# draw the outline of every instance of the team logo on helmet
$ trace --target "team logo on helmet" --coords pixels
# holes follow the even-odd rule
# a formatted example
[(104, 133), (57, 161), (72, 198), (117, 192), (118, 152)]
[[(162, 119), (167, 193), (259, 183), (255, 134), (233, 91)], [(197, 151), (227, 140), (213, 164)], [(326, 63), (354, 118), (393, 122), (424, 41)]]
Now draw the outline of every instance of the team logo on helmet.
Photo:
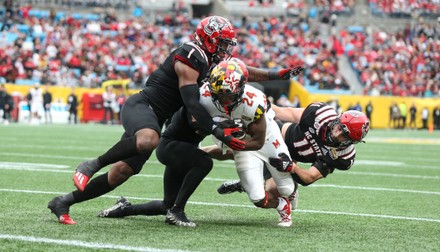
[(234, 61), (230, 60), (231, 61), (223, 61), (213, 68), (208, 81), (210, 83), (209, 87), (213, 101), (217, 108), (221, 111), (225, 110), (230, 111), (236, 108), (241, 102), (245, 84), (246, 78), (240, 65)]
[(213, 33), (221, 31), (224, 27), (228, 25), (229, 21), (222, 17), (218, 16), (214, 16), (209, 19), (208, 24), (204, 27), (204, 31), (208, 36), (212, 36)]

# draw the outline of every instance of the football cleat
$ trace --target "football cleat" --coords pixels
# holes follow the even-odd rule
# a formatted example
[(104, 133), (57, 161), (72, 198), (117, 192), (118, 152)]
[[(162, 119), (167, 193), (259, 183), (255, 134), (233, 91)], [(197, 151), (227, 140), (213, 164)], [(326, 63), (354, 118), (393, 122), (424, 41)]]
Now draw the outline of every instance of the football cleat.
[(88, 182), (93, 175), (93, 174), (90, 170), (89, 166), (92, 166), (91, 161), (86, 161), (81, 163), (77, 166), (76, 171), (73, 177), (74, 184), (77, 189), (82, 192), (86, 186)]
[(124, 209), (132, 205), (131, 204), (126, 198), (122, 197), (116, 201), (115, 205), (114, 205), (111, 207), (103, 210), (97, 214), (98, 217), (105, 218), (121, 218), (125, 216)]
[(166, 218), (165, 223), (167, 224), (185, 227), (196, 227), (196, 224), (188, 219), (183, 211), (184, 210), (177, 210), (174, 208), (172, 208), (167, 210)]
[[(279, 206), (278, 205), (277, 210), (279, 214), (279, 221), (277, 225), (283, 227), (289, 227), (292, 225), (291, 216), (291, 206), (290, 201), (286, 198), (281, 198), (282, 202), (281, 206)], [(281, 211), (280, 209), (281, 207)]]
[(59, 222), (59, 223), (69, 225), (77, 224), (76, 223), (69, 215), (69, 205), (65, 204), (62, 199), (62, 196), (61, 196), (53, 198), (50, 202), (49, 202), (47, 207), (51, 210), (51, 212), (55, 214)]
[(240, 180), (236, 180), (234, 181), (226, 181), (222, 183), (222, 184), (217, 190), (219, 194), (228, 194), (232, 193), (237, 192), (241, 193), (245, 191), (242, 186)]

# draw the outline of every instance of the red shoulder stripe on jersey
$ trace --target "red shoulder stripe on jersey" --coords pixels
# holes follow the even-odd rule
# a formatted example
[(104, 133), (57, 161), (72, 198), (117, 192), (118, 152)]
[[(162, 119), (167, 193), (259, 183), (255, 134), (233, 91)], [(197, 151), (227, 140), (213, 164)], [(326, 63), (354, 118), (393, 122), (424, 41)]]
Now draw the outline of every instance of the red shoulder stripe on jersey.
[(174, 58), (173, 63), (177, 62), (175, 61), (177, 60), (181, 62), (195, 70), (200, 74), (200, 71), (194, 67), (188, 59), (183, 57), (179, 55), (175, 55)]

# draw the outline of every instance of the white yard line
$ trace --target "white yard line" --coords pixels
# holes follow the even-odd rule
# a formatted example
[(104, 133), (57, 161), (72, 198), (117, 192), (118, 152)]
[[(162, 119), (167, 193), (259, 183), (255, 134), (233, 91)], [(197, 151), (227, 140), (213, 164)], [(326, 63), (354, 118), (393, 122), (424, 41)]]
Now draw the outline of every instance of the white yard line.
[(153, 252), (184, 252), (189, 250), (174, 250), (160, 249), (148, 247), (138, 247), (122, 245), (114, 244), (97, 243), (93, 242), (88, 242), (77, 240), (66, 240), (46, 238), (42, 237), (27, 236), (4, 234), (0, 234), (0, 239), (15, 240), (36, 243), (44, 243), (60, 245), (79, 247), (87, 248), (100, 249), (109, 249), (130, 251)]
[(403, 189), (383, 188), (367, 187), (349, 186), (345, 186), (329, 184), (313, 184), (308, 187), (317, 187), (317, 188), (321, 187), (325, 187), (343, 189), (349, 189), (362, 190), (381, 191), (399, 192), (408, 193), (425, 194), (434, 195), (440, 195), (440, 192), (430, 191), (413, 190)]
[[(343, 212), (330, 211), (312, 210), (306, 210), (298, 209), (294, 212), (309, 213), (321, 214), (342, 215), (346, 215), (360, 217), (384, 218), (391, 219), (395, 219), (416, 221), (420, 221), (440, 223), (440, 219), (435, 219), (415, 217), (399, 216), (386, 215), (357, 213)], [(189, 201), (188, 204), (198, 205), (202, 205), (222, 207), (230, 207), (251, 208), (255, 208), (255, 206), (248, 204), (249, 205), (235, 204), (212, 203), (210, 202), (201, 202)], [(67, 194), (64, 192), (52, 192), (44, 191), (24, 190), (8, 189), (4, 188), (0, 188), (0, 192), (20, 193), (41, 194), (45, 194), (58, 195)], [(131, 199), (147, 201), (158, 200), (162, 199), (156, 198), (151, 198), (135, 197), (127, 196), (127, 198)], [(99, 197), (110, 198), (116, 199), (121, 196), (103, 195)]]
[[(346, 175), (360, 175), (364, 176), (366, 175), (373, 176), (396, 177), (402, 178), (419, 179), (432, 179), (436, 180), (440, 179), (440, 176), (431, 176), (415, 175), (395, 174), (385, 173), (363, 172), (358, 172), (350, 171), (348, 172), (339, 173), (339, 174)], [(35, 168), (31, 166), (27, 167), (21, 166), (23, 167), (15, 167), (11, 166), (7, 167), (3, 165), (0, 165), (0, 170), (6, 170), (29, 171), (41, 172), (62, 173), (73, 173), (73, 168), (69, 170), (59, 170), (39, 168)], [(138, 174), (134, 177), (147, 177), (162, 178), (162, 175), (144, 174)], [(230, 180), (232, 179), (220, 178), (215, 178), (207, 177), (203, 180), (210, 181), (221, 181)], [(101, 172), (96, 174), (102, 174)], [(156, 160), (152, 162), (157, 162)]]
[(436, 179), (436, 180), (440, 179), (440, 176), (433, 176), (415, 175), (397, 174), (391, 173), (371, 172), (362, 172), (351, 171), (347, 172), (342, 172), (337, 174), (343, 174), (348, 175), (346, 174), (364, 175), (376, 176), (395, 177), (403, 178), (420, 179)]
[(384, 143), (397, 144), (395, 143), (402, 144), (426, 144), (439, 145), (440, 143), (440, 139), (431, 138), (427, 138), (407, 137), (402, 138), (400, 137), (368, 137), (364, 140), (366, 140), (366, 142), (380, 143)]
[[(1, 162), (0, 162), (0, 170), (18, 170), (33, 171), (50, 172), (69, 173), (73, 173), (74, 167), (69, 170), (42, 169), (42, 167), (47, 166), (53, 168), (54, 164), (28, 163)], [(418, 179), (433, 179), (437, 180), (440, 179), (440, 176), (411, 175), (401, 174), (388, 173), (370, 172), (365, 172), (349, 171), (347, 172), (342, 172), (337, 174), (352, 175), (362, 175), (393, 177), (405, 178)], [(63, 156), (41, 155), (23, 154), (19, 154), (16, 156), (37, 157), (47, 157), (53, 159), (63, 159), (86, 160), (87, 158)], [(219, 161), (215, 163), (215, 167), (232, 168), (234, 167), (232, 161)], [(223, 181), (227, 179), (206, 178), (206, 180)], [(151, 164), (160, 164), (160, 162), (156, 160), (152, 160), (147, 162)], [(0, 156), (5, 155), (10, 156), (18, 153), (0, 153)], [(138, 177), (146, 176), (151, 177), (152, 175), (139, 174)], [(68, 168), (67, 166), (57, 167), (60, 168)], [(29, 166), (25, 168), (25, 164), (29, 164)]]

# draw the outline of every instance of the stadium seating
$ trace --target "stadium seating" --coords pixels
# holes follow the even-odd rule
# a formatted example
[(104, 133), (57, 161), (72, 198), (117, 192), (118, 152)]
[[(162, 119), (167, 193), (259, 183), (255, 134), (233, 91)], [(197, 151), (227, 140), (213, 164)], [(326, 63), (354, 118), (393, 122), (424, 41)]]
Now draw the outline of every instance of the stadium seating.
[[(136, 79), (136, 83), (143, 83), (138, 79), (145, 79), (162, 61), (166, 53), (185, 41), (192, 39), (192, 31), (201, 18), (190, 18), (186, 15), (175, 15), (168, 12), (157, 12), (154, 24), (142, 19), (118, 20), (119, 16), (105, 19), (105, 15), (88, 12), (78, 12), (73, 8), (73, 14), (68, 14), (63, 10), (57, 10), (52, 25), (49, 21), (49, 9), (29, 9), (29, 17), (14, 23), (7, 32), (0, 34), (0, 38), (4, 41), (9, 51), (19, 38), (24, 38), (27, 47), (38, 49), (35, 56), (22, 48), (9, 58), (13, 62), (20, 56), (24, 62), (30, 58), (42, 58), (42, 67), (34, 70), (44, 72), (41, 82), (56, 83), (60, 81), (89, 86), (98, 85), (107, 78), (116, 78), (127, 75)], [(338, 92), (352, 92), (350, 85), (338, 69), (338, 57), (348, 57), (359, 80), (363, 84), (364, 92), (368, 93), (380, 87), (382, 94), (407, 94), (385, 84), (386, 79), (381, 76), (387, 71), (383, 68), (378, 68), (373, 64), (388, 65), (393, 64), (391, 57), (377, 59), (364, 68), (359, 67), (365, 57), (370, 57), (366, 52), (369, 46), (368, 41), (374, 41), (376, 45), (385, 46), (392, 42), (392, 38), (400, 35), (399, 31), (392, 33), (378, 30), (368, 38), (364, 25), (352, 24), (339, 31), (333, 39), (318, 33), (322, 26), (320, 17), (326, 12), (353, 12), (353, 1), (330, 1), (333, 5), (323, 4), (328, 1), (311, 1), (299, 0), (281, 10), (283, 18), (273, 16), (270, 11), (284, 1), (274, 1), (273, 4), (249, 6), (249, 2), (244, 0), (224, 0), (227, 5), (246, 8), (253, 8), (258, 12), (269, 12), (265, 18), (257, 17), (250, 17), (246, 20), (239, 18), (230, 18), (236, 27), (240, 42), (234, 55), (245, 60), (246, 64), (258, 67), (273, 69), (302, 64), (306, 66), (306, 72), (297, 79), (306, 87), (315, 92), (338, 89)], [(439, 84), (437, 78), (434, 83), (418, 79), (416, 91), (406, 92), (410, 95), (420, 95), (420, 90), (426, 90)], [(422, 39), (417, 33), (429, 31), (420, 25), (414, 25), (411, 38)], [(133, 64), (119, 64), (115, 58), (122, 54), (128, 54)], [(407, 78), (414, 81), (424, 68), (419, 63)], [(80, 61), (73, 65), (68, 65), (69, 54), (80, 52), (78, 56)], [(19, 83), (25, 84), (32, 76), (32, 71), (26, 71), (25, 76), (16, 77)], [(83, 28), (91, 21), (96, 22), (101, 27), (94, 32)], [(292, 16), (286, 15), (286, 8), (301, 8), (305, 10)], [(43, 28), (43, 33), (32, 32), (32, 22), (38, 22)], [(92, 6), (93, 2), (72, 1), (73, 6)], [(439, 39), (438, 31), (433, 37), (434, 43), (421, 42), (426, 46), (434, 47)], [(380, 76), (378, 83), (371, 85), (371, 78), (375, 73)], [(368, 3), (379, 11), (383, 11), (376, 0)], [(409, 60), (414, 62), (421, 54), (411, 54)], [(386, 34), (387, 39), (382, 41), (376, 39), (379, 34)], [(50, 27), (58, 31), (54, 34), (45, 28)], [(157, 4), (168, 4), (172, 1), (157, 1)], [(74, 73), (75, 81), (70, 80), (70, 72)], [(379, 53), (378, 48), (372, 48), (375, 54)], [(408, 84), (405, 89), (415, 89)], [(429, 73), (440, 72), (437, 68)], [(435, 90), (429, 90), (436, 96)], [(414, 44), (408, 44), (416, 49)], [(338, 76), (337, 82), (333, 76)]]

